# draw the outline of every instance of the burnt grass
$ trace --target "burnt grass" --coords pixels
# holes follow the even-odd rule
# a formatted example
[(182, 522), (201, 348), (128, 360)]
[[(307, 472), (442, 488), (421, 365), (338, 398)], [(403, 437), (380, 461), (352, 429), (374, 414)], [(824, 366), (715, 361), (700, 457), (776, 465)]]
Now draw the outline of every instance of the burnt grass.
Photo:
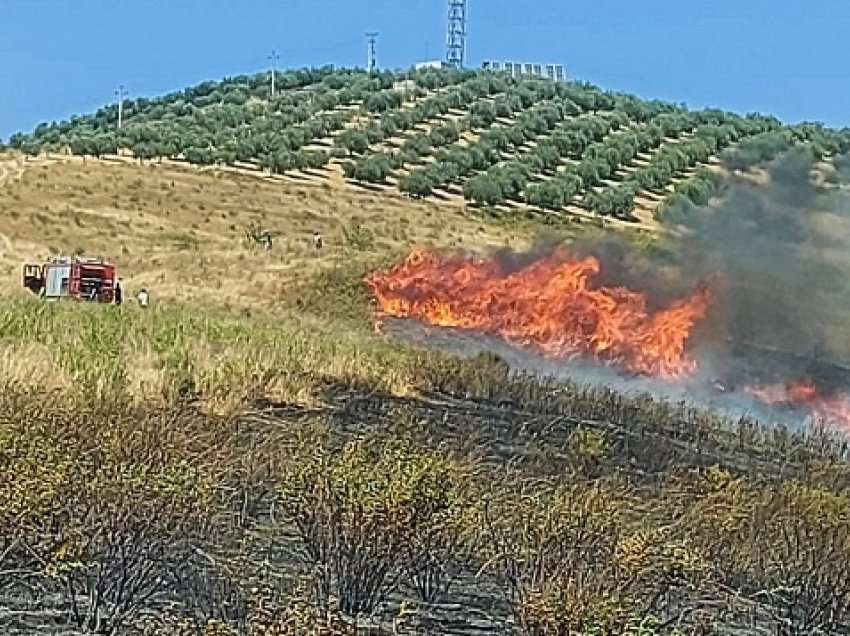
[[(248, 419), (258, 427), (297, 426), (318, 417), (326, 422), (340, 439), (406, 437), (423, 445), (475, 456), (497, 469), (509, 465), (530, 480), (573, 475), (589, 480), (620, 476), (650, 500), (669, 479), (717, 466), (735, 476), (776, 483), (805, 480), (838, 492), (850, 487), (850, 470), (821, 471), (813, 478), (813, 467), (846, 463), (847, 445), (827, 431), (802, 433), (744, 418), (732, 422), (699, 409), (657, 401), (649, 395), (631, 398), (612, 390), (579, 386), (532, 376), (509, 377), (498, 358), (484, 354), (475, 359), (474, 367), (482, 371), (470, 377), (458, 369), (428, 379), (432, 389), (416, 397), (399, 397), (364, 387), (328, 380), (323, 388), (321, 406), (311, 409), (262, 402)], [(717, 588), (668, 591), (656, 617), (662, 626), (656, 633), (669, 633), (674, 624), (680, 633), (753, 634), (799, 633), (785, 630), (786, 622), (776, 608), (741, 598), (740, 590)], [(518, 630), (499, 582), (473, 568), (460, 575), (448, 598), (425, 607), (415, 623), (416, 631), (400, 633), (481, 634), (512, 634)], [(586, 457), (571, 444), (578, 430), (599, 433), (606, 442), (605, 457)], [(401, 586), (388, 602), (387, 614), (392, 616), (401, 603), (416, 601), (410, 590)], [(365, 621), (362, 633), (393, 633), (389, 621)], [(820, 633), (850, 633), (850, 622), (835, 630), (811, 630)]]
[[(237, 414), (224, 418), (248, 449), (258, 440), (322, 425), (339, 449), (352, 439), (409, 439), (426, 448), (474, 458), (496, 472), (507, 467), (526, 478), (542, 480), (570, 475), (588, 481), (616, 476), (651, 502), (668, 482), (715, 466), (756, 483), (803, 481), (838, 493), (850, 487), (846, 444), (825, 431), (796, 432), (780, 427), (765, 427), (750, 419), (729, 421), (698, 409), (658, 401), (649, 396), (626, 396), (614, 391), (510, 374), (502, 360), (485, 354), (468, 361), (445, 359), (439, 367), (423, 369), (420, 390), (414, 397), (400, 397), (365, 385), (328, 378), (320, 379), (311, 406), (259, 400)], [(197, 626), (216, 618), (247, 634), (248, 590), (265, 590), (269, 606), (285, 605), (305, 570), (302, 547), (295, 527), (271, 537), (263, 530), (269, 519), (269, 493), (265, 485), (243, 489), (228, 522), (216, 534), (214, 563), (229, 562), (226, 580), (206, 573), (189, 585), (170, 589), (147, 600), (125, 627), (115, 633), (152, 634), (205, 632), (178, 630), (176, 616), (190, 615)], [(480, 562), (473, 561), (459, 573), (447, 596), (429, 604), (419, 601), (410, 586), (401, 579), (371, 616), (345, 617), (343, 633), (381, 634), (420, 633), (471, 635), (520, 633), (504, 589)], [(835, 619), (830, 630), (792, 631), (788, 618), (772, 603), (728, 586), (694, 586), (668, 589), (653, 605), (659, 633), (728, 633), (747, 634), (850, 633), (846, 615)], [(0, 629), (5, 633), (89, 633), (68, 625), (68, 596), (50, 588), (18, 584), (5, 588), (0, 603)], [(204, 420), (211, 426), (223, 426), (221, 417), (200, 413), (192, 403), (177, 405), (168, 416), (174, 422)], [(591, 431), (606, 441), (603, 455), (591, 455), (575, 450), (575, 431)], [(393, 618), (409, 603), (417, 606), (416, 618), (403, 625)], [(244, 551), (246, 537), (252, 549)]]

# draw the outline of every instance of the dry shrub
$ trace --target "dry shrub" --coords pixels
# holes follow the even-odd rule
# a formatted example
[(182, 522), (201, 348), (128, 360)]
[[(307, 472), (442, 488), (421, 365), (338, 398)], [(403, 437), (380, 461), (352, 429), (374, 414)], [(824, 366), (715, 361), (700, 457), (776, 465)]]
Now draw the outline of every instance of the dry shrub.
[(518, 609), (518, 618), (526, 634), (534, 636), (564, 636), (600, 634), (623, 634), (638, 608), (636, 600), (623, 595), (617, 590), (616, 582), (592, 572), (583, 572), (578, 579), (566, 574), (549, 582), (541, 589), (532, 591)]
[(281, 465), (279, 508), (284, 518), (295, 526), (302, 546), (301, 556), (313, 575), (313, 595), (320, 605), (328, 607), (331, 599), (336, 599), (340, 611), (350, 616), (374, 611), (398, 585), (405, 566), (405, 557), (417, 540), (451, 516), (454, 492), (453, 465), (444, 455), (398, 440), (372, 445), (363, 440), (354, 440), (335, 452), (326, 441), (311, 435), (296, 442), (286, 453), (287, 461)]
[(790, 636), (840, 629), (850, 621), (850, 493), (796, 480), (758, 483), (754, 480), (732, 476), (728, 471), (715, 467), (677, 483), (676, 489), (686, 486), (669, 499), (674, 510), (681, 509), (680, 526), (687, 544), (700, 552), (712, 578), (754, 602), (770, 607), (776, 621), (776, 633)]
[(468, 359), (432, 354), (424, 355), (418, 374), (420, 385), (426, 389), (439, 391), (454, 395), (471, 398), (498, 399), (507, 395), (510, 382), (510, 365), (496, 354), (485, 352)]
[(711, 569), (704, 557), (685, 540), (670, 536), (670, 532), (663, 528), (650, 528), (635, 531), (625, 534), (619, 539), (614, 552), (614, 564), (625, 574), (628, 579), (641, 581), (647, 590), (659, 587), (664, 591), (669, 587), (678, 583), (695, 583), (705, 577)]
[(34, 581), (61, 597), (71, 621), (80, 629), (101, 633), (119, 633), (149, 604), (168, 597), (175, 587), (172, 572), (193, 553), (192, 547), (206, 538), (220, 509), (215, 502), (234, 455), (229, 428), (212, 426), (188, 412), (136, 411), (120, 403), (104, 403), (94, 408), (47, 406), (38, 394), (23, 395), (5, 394), (0, 401), (0, 479), (4, 485), (0, 507), (0, 544), (14, 548), (3, 553), (5, 572), (13, 572), (19, 581)]
[(277, 368), (274, 352), (248, 344), (237, 349), (232, 348), (224, 349), (220, 347), (216, 348), (207, 343), (198, 343), (193, 346), (190, 354), (195, 391), (213, 408), (233, 411), (246, 404), (268, 395), (268, 386), (273, 379)]
[(16, 343), (5, 346), (0, 355), (0, 382), (2, 382), (2, 391), (7, 392), (25, 391), (35, 387), (46, 394), (67, 392), (71, 390), (73, 385), (70, 378), (56, 362), (55, 357), (46, 346), (32, 343)]
[(169, 402), (169, 396), (175, 392), (174, 387), (169, 387), (167, 377), (163, 372), (159, 358), (151, 349), (143, 345), (129, 344), (125, 347), (124, 355), (128, 363), (126, 367), (126, 393), (130, 402), (136, 406), (147, 405), (153, 407), (163, 407)]
[(611, 562), (625, 513), (632, 501), (628, 487), (614, 481), (572, 482), (564, 480), (559, 483), (516, 483), (503, 488), (483, 512), (489, 557), (487, 562), (512, 609), (515, 618), (527, 634), (567, 634), (590, 628), (606, 629), (615, 624), (620, 624), (631, 608), (625, 590), (615, 597), (610, 591), (621, 587), (622, 582)]
[(249, 628), (249, 636), (354, 636), (359, 633), (356, 628), (335, 612), (321, 609), (300, 599), (293, 599), (281, 610), (266, 616), (256, 616)]

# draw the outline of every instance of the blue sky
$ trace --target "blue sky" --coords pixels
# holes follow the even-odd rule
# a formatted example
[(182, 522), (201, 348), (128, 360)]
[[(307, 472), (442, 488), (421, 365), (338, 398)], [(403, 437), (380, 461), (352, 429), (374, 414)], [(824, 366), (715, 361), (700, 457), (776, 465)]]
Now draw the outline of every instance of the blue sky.
[[(208, 79), (264, 69), (271, 48), (279, 50), (281, 68), (332, 63), (338, 66), (366, 65), (365, 31), (379, 31), (378, 55), (381, 68), (400, 68), (422, 59), (444, 56), (446, 0), (0, 0), (0, 139), (20, 130), (30, 130), (38, 123), (92, 110), (112, 99), (117, 84), (126, 84), (131, 97), (152, 96)], [(571, 76), (645, 97), (683, 102), (692, 107), (714, 106), (742, 112), (759, 111), (774, 114), (786, 121), (817, 120), (836, 126), (850, 125), (850, 76), (847, 37), (850, 27), (850, 3), (845, 0), (640, 0), (470, 0), (468, 66), (477, 66), (485, 58), (564, 63)]]

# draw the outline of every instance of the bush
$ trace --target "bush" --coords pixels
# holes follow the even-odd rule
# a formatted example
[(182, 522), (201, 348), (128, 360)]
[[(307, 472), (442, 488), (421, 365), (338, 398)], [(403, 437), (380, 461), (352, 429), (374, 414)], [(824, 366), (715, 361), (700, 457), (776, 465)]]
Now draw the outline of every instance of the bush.
[(330, 156), (326, 151), (320, 150), (314, 151), (301, 149), (296, 154), (295, 163), (299, 169), (318, 169), (324, 167), (330, 161)]
[(675, 188), (675, 192), (686, 197), (694, 204), (698, 206), (702, 206), (706, 205), (719, 188), (721, 180), (720, 176), (715, 173), (707, 171), (702, 171), (692, 178), (679, 183)]
[(435, 186), (435, 181), (427, 171), (423, 169), (416, 169), (401, 177), (399, 181), (399, 189), (410, 196), (416, 198), (428, 196), (432, 194)]
[(501, 187), (499, 181), (489, 174), (480, 174), (467, 181), (463, 189), (465, 198), (474, 202), (479, 205), (493, 206), (505, 202), (505, 197)]
[(394, 169), (394, 163), (392, 157), (384, 153), (376, 153), (369, 156), (356, 162), (353, 169), (352, 178), (358, 181), (374, 183), (384, 183), (387, 177)]
[(365, 107), (368, 112), (374, 112), (381, 113), (401, 106), (402, 102), (402, 95), (395, 91), (385, 91), (368, 96)]
[(435, 128), (430, 132), (429, 137), (430, 143), (436, 147), (448, 145), (459, 140), (460, 134), (457, 128), (453, 123)]
[(524, 194), (524, 198), (529, 205), (538, 206), (545, 209), (557, 210), (563, 208), (568, 201), (566, 190), (560, 182), (556, 180), (552, 180), (539, 184), (532, 184), (527, 187)]
[(727, 150), (722, 153), (721, 158), (726, 166), (731, 170), (745, 170), (755, 165), (769, 161), (790, 148), (793, 142), (791, 134), (784, 132), (769, 132), (757, 135), (740, 143), (737, 148)]
[(428, 134), (420, 133), (406, 140), (403, 146), (403, 151), (412, 155), (419, 157), (427, 155), (431, 152), (432, 144), (431, 139)]
[(351, 129), (342, 132), (336, 138), (334, 142), (336, 146), (346, 149), (350, 153), (356, 155), (361, 155), (367, 152), (369, 148), (369, 140), (367, 135), (363, 132), (358, 130)]
[(397, 574), (404, 565), (405, 550), (425, 528), (440, 520), (443, 513), (449, 509), (451, 500), (451, 467), (442, 456), (416, 450), (402, 443), (372, 449), (362, 442), (351, 442), (340, 452), (332, 452), (326, 443), (312, 439), (293, 449), (280, 480), (280, 502), (286, 516), (299, 530), (299, 538), (306, 548), (304, 553), (316, 577), (316, 591), (325, 605), (335, 597), (341, 611), (350, 615), (372, 612), (397, 584)]
[(681, 224), (686, 222), (692, 215), (694, 209), (694, 205), (688, 197), (680, 193), (674, 193), (667, 196), (658, 207), (653, 215), (656, 220), (672, 224)]
[(627, 185), (609, 187), (599, 191), (591, 190), (585, 198), (585, 204), (591, 211), (602, 216), (626, 217), (630, 216), (634, 206), (634, 190), (632, 186)]

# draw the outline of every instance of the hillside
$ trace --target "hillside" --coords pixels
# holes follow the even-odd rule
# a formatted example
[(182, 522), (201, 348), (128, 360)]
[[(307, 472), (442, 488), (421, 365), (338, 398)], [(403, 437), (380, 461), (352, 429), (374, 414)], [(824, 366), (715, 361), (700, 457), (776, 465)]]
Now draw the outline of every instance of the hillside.
[[(101, 255), (117, 263), (128, 290), (145, 286), (162, 299), (245, 308), (272, 310), (293, 286), (321, 272), (373, 264), (415, 244), (489, 246), (520, 245), (532, 235), (532, 229), (507, 228), (460, 213), (446, 216), (436, 202), (418, 201), (350, 189), (337, 181), (277, 181), (214, 169), (199, 170), (176, 162), (153, 162), (142, 167), (117, 158), (100, 160), (56, 156), (36, 159), (0, 158), (0, 166), (7, 174), (0, 188), (2, 290), (18, 289), (21, 263), (39, 262), (50, 254), (78, 252)], [(275, 236), (275, 248), (270, 253), (260, 249), (246, 236), (255, 226), (271, 230)], [(316, 230), (324, 237), (325, 247), (318, 253), (309, 240)]]
[(350, 185), (441, 201), (464, 199), (503, 217), (540, 217), (551, 221), (570, 216), (639, 221), (649, 228), (667, 216), (680, 221), (690, 204), (704, 205), (721, 185), (718, 166), (740, 171), (772, 158), (794, 146), (805, 145), (817, 160), (850, 150), (850, 133), (811, 124), (784, 126), (775, 118), (758, 115), (741, 116), (716, 110), (690, 111), (680, 106), (602, 90), (584, 83), (558, 83), (537, 79), (514, 79), (498, 73), (444, 70), (372, 74), (328, 68), (281, 73), (277, 79), (278, 93), (269, 100), (268, 73), (205, 83), (155, 99), (129, 100), (123, 104), (123, 126), (117, 131), (117, 105), (69, 121), (38, 126), (31, 134), (13, 135), (9, 145), (29, 155), (56, 153), (101, 157), (120, 154), (144, 161), (168, 160), (301, 179), (332, 181), (342, 175)]
[[(271, 102), (267, 74), (209, 82), (158, 99), (127, 101), (119, 132), (115, 106), (13, 137), (0, 156), (0, 633), (9, 634), (172, 636), (397, 635), (664, 636), (846, 634), (850, 628), (850, 467), (846, 437), (784, 404), (731, 417), (724, 400), (744, 400), (731, 384), (744, 370), (711, 378), (711, 408), (691, 401), (702, 385), (629, 384), (636, 376), (611, 365), (622, 391), (590, 384), (597, 373), (508, 345), (528, 341), (511, 320), (498, 331), (439, 330), (382, 309), (410, 292), (428, 315), (449, 320), (475, 302), (506, 315), (524, 299), (541, 297), (544, 342), (562, 346), (571, 314), (555, 302), (596, 264), (613, 268), (589, 293), (604, 310), (620, 303), (638, 317), (610, 323), (612, 337), (631, 334), (679, 363), (692, 318), (679, 310), (696, 277), (719, 270), (735, 284), (716, 293), (741, 305), (730, 333), (755, 350), (766, 375), (816, 367), (844, 391), (850, 371), (806, 356), (811, 343), (848, 356), (848, 160), (850, 134), (813, 125), (785, 126), (771, 117), (698, 112), (576, 84), (523, 81), (477, 72), (380, 73), (323, 69), (281, 73)], [(151, 289), (152, 307), (43, 302), (20, 289), (20, 265), (57, 253), (100, 254), (117, 263), (129, 301), (140, 287)], [(442, 304), (399, 281), (398, 268), (433, 291), (446, 282), (471, 291)], [(824, 405), (850, 422), (850, 401), (830, 393)], [(581, 330), (608, 326), (576, 305)], [(505, 264), (487, 285), (466, 284), (495, 265)], [(571, 270), (558, 255), (572, 250), (585, 259)], [(409, 263), (432, 263), (441, 275), (427, 277)], [(379, 305), (374, 274), (393, 292)], [(270, 251), (255, 239), (266, 229), (275, 237)], [(450, 255), (427, 262), (420, 248)], [(483, 334), (510, 334), (494, 346)], [(678, 331), (655, 318), (673, 315)]]

